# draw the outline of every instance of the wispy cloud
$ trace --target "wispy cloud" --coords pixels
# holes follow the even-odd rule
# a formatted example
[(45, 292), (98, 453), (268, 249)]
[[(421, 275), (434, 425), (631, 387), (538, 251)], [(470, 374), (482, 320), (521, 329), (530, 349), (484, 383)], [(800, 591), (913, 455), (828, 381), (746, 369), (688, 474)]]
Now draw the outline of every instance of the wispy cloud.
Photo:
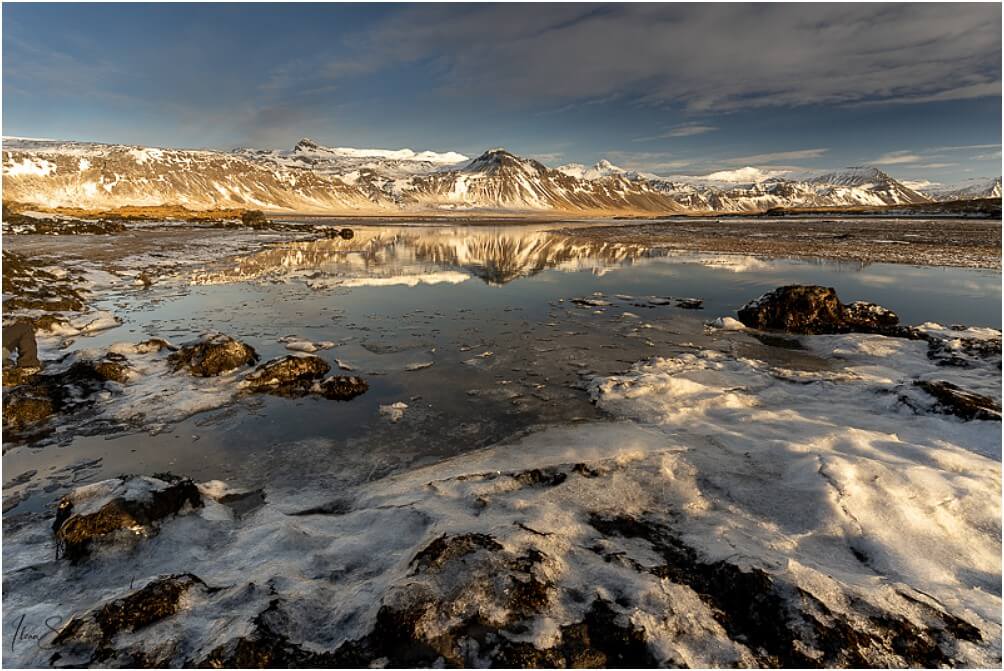
[(1000, 96), (1001, 89), (1000, 5), (884, 4), (799, 4), (611, 5), (546, 5), (531, 13), (511, 5), (482, 5), (464, 10), (425, 4), (394, 15), (354, 41), (352, 60), (341, 59), (328, 70), (333, 77), (368, 74), (389, 65), (434, 60), (441, 65), (442, 86), (520, 100), (593, 100), (620, 93), (644, 94), (647, 99), (684, 105), (688, 109), (718, 111), (807, 104), (916, 103)]
[(603, 157), (622, 168), (641, 172), (664, 173), (670, 171), (679, 170), (693, 164), (687, 159), (673, 158), (673, 154), (666, 152), (631, 152), (619, 151), (607, 151)]
[(731, 165), (760, 165), (779, 162), (777, 161), (791, 161), (818, 158), (829, 152), (828, 148), (813, 148), (809, 149), (766, 153), (729, 158), (726, 158), (718, 162)]
[(867, 162), (869, 165), (897, 165), (917, 163), (924, 160), (923, 156), (907, 151), (896, 151), (884, 154), (877, 158)]
[(695, 123), (689, 123), (675, 126), (664, 132), (652, 136), (633, 138), (633, 142), (655, 141), (653, 140), (695, 136), (711, 132), (718, 130), (718, 127), (714, 126)]

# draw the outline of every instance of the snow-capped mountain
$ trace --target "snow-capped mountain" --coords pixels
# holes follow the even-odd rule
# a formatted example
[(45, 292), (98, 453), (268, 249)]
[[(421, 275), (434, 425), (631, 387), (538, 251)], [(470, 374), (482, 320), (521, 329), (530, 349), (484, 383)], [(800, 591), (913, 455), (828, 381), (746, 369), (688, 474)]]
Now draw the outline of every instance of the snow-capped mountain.
[(1002, 198), (1001, 181), (1001, 176), (994, 178), (974, 178), (958, 184), (941, 186), (934, 188), (928, 188), (925, 192), (932, 198), (939, 201), (964, 200), (982, 198)]
[[(304, 138), (290, 150), (237, 149), (231, 152), (148, 148), (136, 146), (5, 138), (3, 149), (4, 199), (46, 207), (108, 208), (131, 205), (180, 205), (193, 209), (252, 208), (319, 213), (385, 213), (445, 211), (525, 212), (587, 215), (709, 213), (753, 213), (775, 208), (882, 206), (930, 202), (933, 198), (912, 189), (876, 168), (861, 167), (826, 173), (797, 175), (767, 173), (752, 167), (700, 177), (667, 178), (624, 169), (604, 160), (591, 167), (571, 163), (555, 169), (497, 147), (471, 160), (457, 152), (367, 149), (326, 147)], [(950, 197), (978, 197), (994, 189), (992, 184), (970, 185)], [(995, 188), (1000, 195), (1000, 178)]]
[(470, 158), (457, 152), (414, 151), (410, 149), (389, 150), (379, 149), (361, 149), (341, 147), (326, 147), (304, 137), (290, 150), (265, 150), (249, 148), (236, 149), (233, 153), (248, 159), (287, 168), (307, 168), (327, 175), (345, 175), (364, 170), (369, 170), (385, 175), (399, 177), (430, 172), (448, 166), (463, 164)]

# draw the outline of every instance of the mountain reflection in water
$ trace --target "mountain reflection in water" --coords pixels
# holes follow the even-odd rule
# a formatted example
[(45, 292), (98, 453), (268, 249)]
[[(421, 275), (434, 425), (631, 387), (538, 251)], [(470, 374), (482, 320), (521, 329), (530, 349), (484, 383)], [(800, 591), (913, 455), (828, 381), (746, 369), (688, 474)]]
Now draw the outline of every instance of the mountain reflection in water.
[(226, 266), (199, 271), (192, 279), (195, 284), (218, 284), (266, 278), (303, 278), (311, 287), (403, 285), (458, 283), (475, 276), (490, 285), (503, 285), (519, 278), (529, 277), (547, 269), (601, 273), (606, 269), (628, 264), (637, 259), (662, 254), (646, 245), (585, 240), (558, 233), (523, 227), (477, 228), (372, 227), (354, 229), (355, 235), (350, 241), (338, 238), (283, 243), (254, 254), (238, 258)]

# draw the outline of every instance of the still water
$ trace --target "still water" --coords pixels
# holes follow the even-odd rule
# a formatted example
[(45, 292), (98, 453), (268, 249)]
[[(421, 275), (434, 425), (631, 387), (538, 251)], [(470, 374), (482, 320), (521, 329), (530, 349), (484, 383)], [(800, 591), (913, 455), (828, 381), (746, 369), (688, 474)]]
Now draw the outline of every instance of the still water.
[[(221, 331), (251, 344), (265, 359), (289, 353), (281, 339), (290, 336), (336, 344), (316, 354), (369, 382), (369, 392), (349, 402), (247, 395), (218, 408), (151, 427), (77, 436), (63, 444), (8, 447), (3, 459), (7, 477), (37, 471), (15, 487), (5, 486), (5, 507), (38, 511), (74, 485), (123, 473), (149, 473), (168, 470), (201, 480), (220, 479), (245, 487), (295, 488), (309, 478), (334, 489), (488, 445), (549, 425), (606, 419), (590, 402), (583, 383), (593, 376), (613, 374), (646, 357), (678, 353), (708, 340), (703, 321), (733, 313), (740, 305), (779, 285), (798, 283), (834, 286), (843, 301), (870, 300), (895, 310), (905, 323), (934, 322), (1001, 327), (1001, 275), (994, 271), (704, 254), (671, 255), (639, 245), (588, 241), (531, 227), (354, 226), (354, 238), (280, 243), (246, 256), (205, 267), (177, 283), (98, 296), (94, 306), (112, 311), (124, 321), (120, 327), (78, 340), (73, 348), (96, 348), (158, 336), (179, 343), (208, 330)], [(168, 374), (160, 403), (183, 405), (189, 377)], [(751, 356), (798, 359), (796, 352), (751, 344)], [(703, 310), (680, 309), (674, 298), (702, 298)], [(381, 407), (396, 403), (408, 406), (397, 422)]]

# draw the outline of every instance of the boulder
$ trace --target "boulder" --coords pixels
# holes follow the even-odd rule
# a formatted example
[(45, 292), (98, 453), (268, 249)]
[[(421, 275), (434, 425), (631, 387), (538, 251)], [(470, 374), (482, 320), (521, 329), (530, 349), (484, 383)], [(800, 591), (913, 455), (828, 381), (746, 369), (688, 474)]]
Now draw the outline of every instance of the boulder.
[(863, 331), (880, 330), (884, 328), (897, 326), (899, 322), (898, 316), (892, 311), (876, 304), (864, 301), (856, 301), (843, 306), (843, 320), (854, 331)]
[(6, 393), (3, 406), (3, 420), (5, 427), (16, 431), (20, 431), (44, 421), (54, 414), (56, 410), (53, 401), (44, 391), (31, 387), (18, 387)]
[(315, 391), (326, 398), (333, 400), (347, 401), (368, 391), (368, 383), (361, 378), (354, 376), (330, 376), (317, 383)]
[(825, 334), (855, 332), (882, 332), (896, 330), (899, 320), (895, 313), (878, 305), (862, 301), (842, 305), (834, 288), (811, 285), (787, 285), (771, 291), (748, 303), (738, 310), (739, 320), (747, 327), (763, 330), (777, 330), (802, 334)]
[(219, 333), (204, 334), (199, 340), (183, 344), (180, 350), (170, 355), (168, 361), (174, 370), (185, 368), (193, 375), (203, 377), (216, 376), (259, 361), (259, 357), (253, 348), (229, 336)]
[(271, 360), (260, 365), (244, 378), (244, 386), (251, 391), (268, 393), (285, 396), (301, 396), (310, 393), (315, 381), (330, 371), (330, 365), (319, 357), (308, 354), (291, 354)]
[(93, 541), (106, 538), (118, 531), (127, 530), (132, 534), (155, 532), (157, 522), (170, 515), (178, 513), (186, 504), (195, 507), (202, 507), (202, 498), (196, 486), (191, 480), (167, 474), (154, 477), (139, 476), (114, 478), (78, 488), (59, 501), (53, 528), (57, 539), (62, 545), (62, 556), (76, 562), (88, 554)]
[(85, 666), (96, 665), (107, 665), (109, 656), (114, 656), (113, 642), (118, 634), (138, 631), (170, 617), (182, 609), (193, 591), (205, 594), (211, 592), (202, 580), (193, 574), (185, 573), (158, 577), (139, 589), (104, 603), (84, 613), (74, 617), (59, 630), (51, 643), (61, 649), (57, 659), (64, 664), (71, 659)]

